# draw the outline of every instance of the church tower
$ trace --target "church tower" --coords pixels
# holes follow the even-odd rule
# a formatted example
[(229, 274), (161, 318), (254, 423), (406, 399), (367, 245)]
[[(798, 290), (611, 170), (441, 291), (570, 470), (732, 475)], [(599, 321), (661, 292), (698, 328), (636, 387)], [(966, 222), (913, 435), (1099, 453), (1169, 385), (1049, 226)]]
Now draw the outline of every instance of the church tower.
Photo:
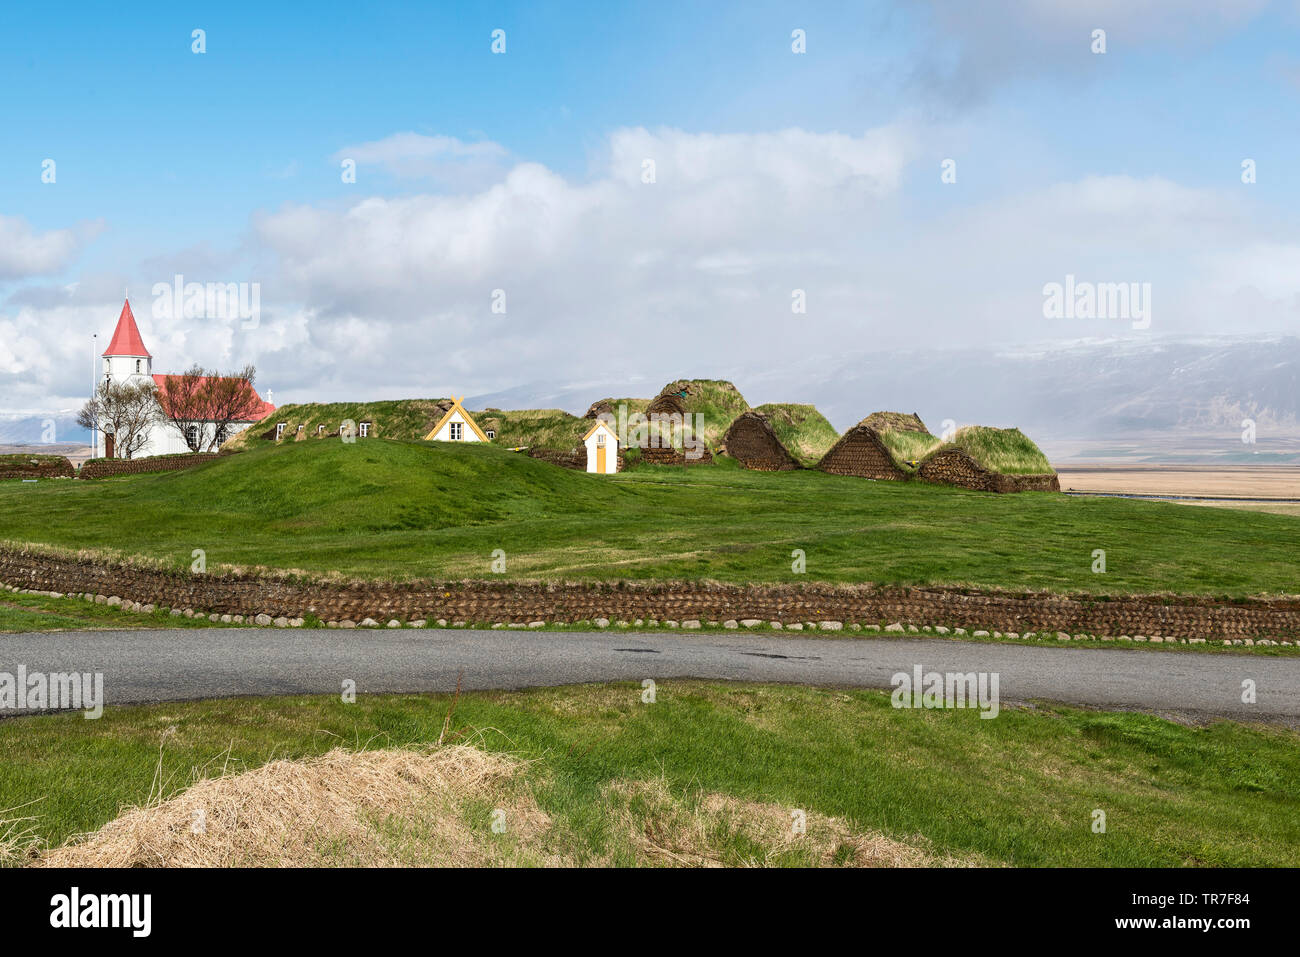
[[(152, 383), (152, 357), (145, 347), (133, 315), (128, 299), (124, 299), (124, 304), (108, 348), (101, 356), (102, 364), (100, 383), (129, 384)], [(103, 431), (97, 431), (94, 436), (95, 457), (114, 457), (117, 452), (112, 435)]]
[(152, 358), (144, 345), (127, 298), (121, 312), (109, 346), (103, 354), (102, 381), (117, 383), (152, 381)]

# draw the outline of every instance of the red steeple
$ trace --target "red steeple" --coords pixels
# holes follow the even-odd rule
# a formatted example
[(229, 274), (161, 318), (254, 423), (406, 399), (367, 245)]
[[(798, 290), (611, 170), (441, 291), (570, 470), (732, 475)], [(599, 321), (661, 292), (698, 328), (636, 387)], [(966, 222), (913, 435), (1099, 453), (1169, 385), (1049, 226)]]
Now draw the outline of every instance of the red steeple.
[(144, 345), (138, 329), (128, 300), (124, 300), (124, 305), (109, 345), (102, 357), (120, 356), (143, 357), (151, 358)]

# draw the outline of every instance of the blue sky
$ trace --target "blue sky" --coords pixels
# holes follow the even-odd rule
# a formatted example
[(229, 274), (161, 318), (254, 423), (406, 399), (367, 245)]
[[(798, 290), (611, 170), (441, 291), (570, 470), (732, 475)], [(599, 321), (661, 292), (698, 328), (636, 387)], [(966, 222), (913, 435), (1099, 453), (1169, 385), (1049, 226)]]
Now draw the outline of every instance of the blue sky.
[[(249, 210), (344, 196), (331, 155), (345, 144), (379, 139), (401, 129), (496, 141), (517, 154), (574, 177), (585, 173), (588, 151), (617, 126), (664, 125), (721, 132), (784, 127), (860, 130), (886, 118), (868, 90), (854, 87), (862, 56), (844, 37), (845, 20), (863, 26), (872, 19), (847, 5), (794, 20), (780, 6), (675, 4), (366, 4), (323, 2), (305, 11), (274, 4), (217, 4), (196, 12), (165, 3), (124, 8), (93, 4), (65, 20), (35, 8), (8, 7), (0, 43), (4, 63), (3, 106), (14, 138), (59, 161), (60, 189), (42, 191), (29, 153), (5, 151), (0, 176), (16, 187), (12, 208), (42, 227), (58, 227), (73, 217), (103, 217), (133, 242), (233, 239), (246, 227)], [(820, 55), (800, 60), (789, 55), (788, 25), (794, 21), (813, 33)], [(490, 56), (490, 33), (496, 27), (507, 30), (507, 55)], [(195, 26), (207, 30), (207, 54), (192, 54), (190, 32)]]
[[(260, 281), (268, 317), (256, 336), (140, 318), (175, 368), (196, 360), (226, 366), (250, 359), (287, 390), (337, 393), (487, 391), (533, 379), (540, 364), (571, 380), (585, 373), (565, 361), (567, 340), (662, 313), (666, 329), (692, 334), (700, 374), (782, 363), (789, 350), (762, 351), (796, 286), (813, 285), (812, 340), (917, 343), (1072, 338), (1109, 331), (1096, 326), (1044, 329), (1034, 310), (1040, 287), (1070, 271), (1156, 283), (1165, 307), (1160, 334), (1227, 331), (1226, 304), (1250, 299), (1247, 331), (1276, 332), (1295, 322), (1300, 292), (1285, 279), (1298, 259), (1300, 10), (1294, 0), (1162, 0), (1060, 4), (1042, 0), (908, 3), (556, 3), (72, 4), (59, 10), (9, 3), (0, 10), (0, 107), (7, 147), (0, 154), (0, 210), (15, 245), (62, 242), (67, 254), (0, 257), (0, 331), (50, 351), (46, 361), (0, 353), (0, 405), (25, 407), (76, 394), (60, 344), (116, 317), (112, 299), (129, 283), (134, 302), (175, 270), (197, 279)], [(416, 174), (384, 159), (362, 164), (356, 185), (340, 181), (339, 158), (357, 146), (388, 157), (401, 134), (490, 150), (458, 163), (441, 154)], [(662, 214), (623, 182), (625, 150), (668, 151)], [(383, 256), (454, 228), (458, 214), (479, 227), (432, 245), (429, 253), (459, 264), (442, 270)], [(519, 290), (521, 326), (475, 310), (497, 285)], [(545, 171), (497, 201), (491, 191), (521, 166)], [(377, 345), (341, 365), (332, 357), (360, 335)], [(611, 283), (609, 275), (669, 263), (643, 282)], [(449, 339), (492, 342), (421, 356), (418, 349)], [(1259, 182), (1247, 188), (1238, 178), (1243, 157), (1257, 161)], [(647, 359), (643, 373), (652, 381), (679, 367)], [(1092, 28), (1107, 29), (1107, 53), (1089, 51)], [(940, 183), (939, 163), (956, 159), (958, 183)], [(491, 31), (506, 30), (507, 54), (491, 54)], [(792, 29), (806, 30), (807, 54), (791, 53)], [(57, 184), (40, 182), (43, 159), (57, 161)], [(206, 54), (190, 52), (193, 29), (206, 30)], [(780, 144), (764, 139), (788, 131), (813, 138)], [(436, 357), (446, 373), (423, 378)]]

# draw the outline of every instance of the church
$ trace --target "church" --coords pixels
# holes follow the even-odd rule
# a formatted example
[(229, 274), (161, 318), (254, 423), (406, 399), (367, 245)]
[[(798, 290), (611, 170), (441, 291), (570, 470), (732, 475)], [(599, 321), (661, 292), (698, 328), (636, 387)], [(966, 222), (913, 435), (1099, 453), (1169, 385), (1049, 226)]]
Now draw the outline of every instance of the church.
[[(152, 355), (145, 347), (129, 303), (126, 298), (108, 347), (102, 355), (101, 382), (137, 384), (150, 381), (157, 388), (164, 388), (171, 374), (152, 374)], [(191, 445), (173, 424), (161, 418), (150, 425), (146, 443), (133, 454), (135, 458), (157, 455), (192, 452)], [(236, 434), (275, 411), (276, 407), (257, 396), (261, 406), (250, 420), (231, 423), (228, 434)], [(113, 435), (98, 430), (92, 439), (96, 457), (115, 458)], [(205, 435), (190, 435), (197, 445), (201, 439), (205, 446), (211, 439), (215, 429), (214, 422), (191, 426), (191, 430), (206, 428)]]

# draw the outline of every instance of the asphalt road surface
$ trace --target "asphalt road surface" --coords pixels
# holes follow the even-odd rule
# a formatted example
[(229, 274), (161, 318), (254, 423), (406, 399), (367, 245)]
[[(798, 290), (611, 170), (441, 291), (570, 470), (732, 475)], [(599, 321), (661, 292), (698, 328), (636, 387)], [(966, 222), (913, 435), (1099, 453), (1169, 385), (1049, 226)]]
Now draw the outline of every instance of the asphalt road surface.
[[(108, 705), (217, 697), (340, 692), (344, 679), (355, 681), (357, 693), (453, 691), (460, 675), (464, 689), (511, 689), (616, 680), (695, 678), (889, 689), (892, 675), (921, 665), (925, 671), (998, 673), (1002, 704), (1038, 699), (1116, 709), (1261, 720), (1300, 726), (1300, 659), (1246, 655), (1163, 652), (1151, 650), (1022, 646), (940, 639), (815, 638), (760, 634), (506, 631), (446, 629), (398, 630), (187, 629), (0, 634), (0, 672), (102, 672)], [(1257, 702), (1242, 703), (1244, 680), (1254, 680)]]

